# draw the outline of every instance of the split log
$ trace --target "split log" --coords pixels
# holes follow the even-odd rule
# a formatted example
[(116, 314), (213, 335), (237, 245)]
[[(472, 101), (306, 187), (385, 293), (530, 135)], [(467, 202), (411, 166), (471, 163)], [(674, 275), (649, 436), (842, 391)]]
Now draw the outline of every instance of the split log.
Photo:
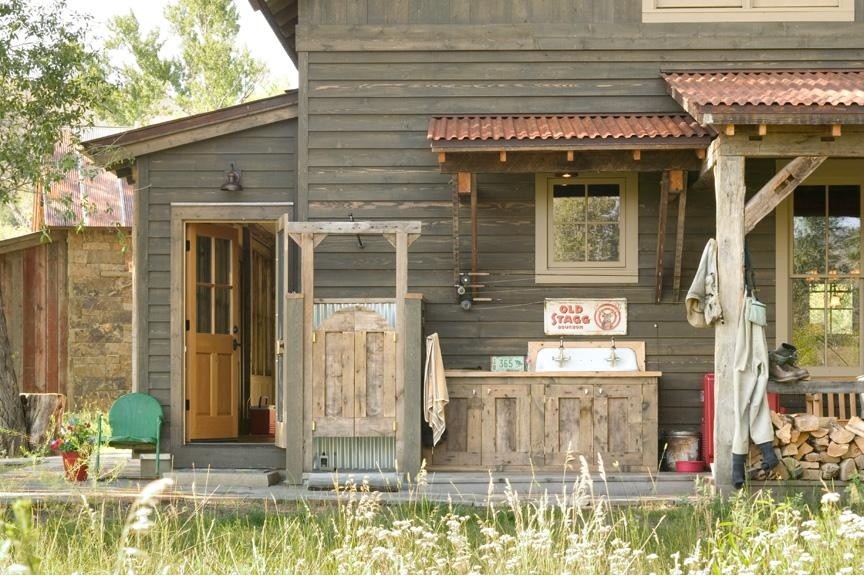
[(822, 454), (817, 452), (810, 452), (812, 453), (807, 453), (804, 457), (805, 462), (806, 461), (812, 461), (819, 462), (821, 459)]
[(806, 469), (802, 471), (801, 480), (822, 480), (822, 474), (820, 469)]
[(800, 432), (797, 440), (795, 441), (798, 446), (801, 446), (805, 444), (810, 437), (810, 432)]
[(65, 395), (53, 393), (24, 393), (19, 395), (25, 415), (25, 421), (28, 438), (28, 447), (33, 450), (45, 447), (50, 440), (58, 435), (65, 407)]
[(861, 437), (856, 435), (856, 436), (853, 440), (854, 442), (862, 452), (863, 454), (864, 452), (864, 438)]
[(830, 443), (830, 440), (827, 435), (819, 438), (814, 438), (811, 443), (817, 451), (821, 452), (826, 450)]
[(779, 441), (783, 444), (789, 444), (791, 441), (792, 426), (790, 423), (786, 423), (785, 425), (776, 431), (775, 435)]
[(827, 449), (827, 454), (832, 457), (841, 458), (849, 451), (849, 443), (842, 444), (831, 441)]
[(860, 437), (864, 437), (864, 420), (857, 416), (852, 416), (846, 424), (844, 428), (849, 431)]
[(810, 434), (806, 432), (802, 432), (796, 428), (792, 428), (791, 430), (789, 442), (794, 443), (797, 445), (799, 437), (803, 434)]
[(855, 434), (839, 426), (833, 426), (829, 435), (829, 436), (834, 443), (841, 444), (847, 444), (851, 442), (855, 436)]
[(787, 422), (791, 422), (791, 419), (788, 419), (785, 415), (772, 411), (771, 410), (770, 415), (773, 424), (775, 428), (779, 429), (783, 427)]
[(834, 463), (824, 463), (821, 468), (821, 478), (825, 480), (831, 480), (836, 478), (839, 476), (840, 466)]
[(805, 457), (814, 451), (813, 446), (806, 442), (797, 447), (797, 454), (798, 458)]
[(819, 425), (820, 428), (825, 428), (829, 429), (838, 423), (837, 418), (833, 416), (827, 417), (818, 417)]
[(814, 438), (821, 438), (829, 434), (829, 428), (817, 428), (809, 432), (810, 436)]
[(856, 462), (856, 467), (860, 470), (864, 469), (864, 455), (861, 455), (855, 458), (854, 457), (855, 464)]
[(839, 463), (842, 459), (839, 457), (829, 455), (827, 452), (820, 455), (820, 462), (825, 463)]
[(851, 442), (849, 446), (849, 453), (848, 451), (844, 458), (854, 458), (863, 453), (855, 442)]
[(819, 421), (819, 417), (809, 414), (798, 414), (793, 417), (795, 427), (801, 431), (813, 431), (820, 428)]
[(786, 446), (782, 448), (781, 453), (784, 456), (790, 456), (794, 457), (798, 455), (798, 447), (795, 443), (791, 443), (786, 445)]
[(819, 469), (822, 463), (818, 462), (804, 461), (800, 461), (799, 463), (802, 468), (807, 469)]
[(839, 470), (840, 481), (846, 481), (850, 480), (853, 476), (858, 476), (858, 470), (854, 460), (852, 459), (846, 459), (841, 462)]

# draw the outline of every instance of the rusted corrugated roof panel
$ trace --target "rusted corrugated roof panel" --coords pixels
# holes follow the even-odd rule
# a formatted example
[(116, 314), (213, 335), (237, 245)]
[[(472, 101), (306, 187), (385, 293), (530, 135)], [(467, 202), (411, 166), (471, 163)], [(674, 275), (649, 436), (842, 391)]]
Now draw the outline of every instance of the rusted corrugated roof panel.
[(788, 71), (734, 71), (712, 72), (675, 72), (662, 75), (671, 89), (682, 97), (698, 105), (745, 105), (864, 106), (864, 70), (833, 70), (829, 71), (807, 70), (808, 71), (792, 70)]
[[(48, 227), (69, 227), (81, 225), (88, 227), (131, 227), (133, 219), (133, 186), (123, 179), (92, 164), (86, 157), (72, 152), (78, 166), (67, 172), (65, 177), (51, 186), (44, 199), (44, 225)], [(55, 149), (54, 158), (58, 159), (72, 151), (67, 145), (58, 145)]]
[(587, 141), (625, 141), (637, 139), (649, 146), (652, 141), (667, 143), (680, 139), (690, 141), (694, 139), (708, 141), (713, 137), (714, 132), (701, 126), (687, 114), (657, 114), (653, 115), (634, 114), (630, 115), (565, 115), (543, 116), (478, 116), (434, 117), (430, 121), (426, 137), (436, 145), (472, 142), (491, 142), (517, 144), (529, 141), (538, 141), (569, 145)]

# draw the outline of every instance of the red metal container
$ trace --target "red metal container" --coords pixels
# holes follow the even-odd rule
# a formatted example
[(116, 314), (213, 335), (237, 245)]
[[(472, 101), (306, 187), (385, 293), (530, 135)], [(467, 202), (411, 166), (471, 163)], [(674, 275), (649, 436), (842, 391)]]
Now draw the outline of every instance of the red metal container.
[[(702, 395), (703, 405), (702, 430), (701, 438), (702, 446), (702, 456), (707, 467), (714, 461), (714, 388), (715, 374), (712, 372), (704, 374)], [(781, 411), (778, 394), (768, 393), (767, 397), (769, 408), (777, 413)]]

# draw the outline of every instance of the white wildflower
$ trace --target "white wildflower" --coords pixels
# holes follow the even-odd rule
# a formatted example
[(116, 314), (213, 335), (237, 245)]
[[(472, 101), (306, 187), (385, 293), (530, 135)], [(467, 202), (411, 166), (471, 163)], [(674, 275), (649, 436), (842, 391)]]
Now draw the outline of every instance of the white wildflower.
[(840, 501), (840, 494), (835, 492), (826, 492), (821, 499), (821, 503), (824, 507), (824, 505), (836, 504)]

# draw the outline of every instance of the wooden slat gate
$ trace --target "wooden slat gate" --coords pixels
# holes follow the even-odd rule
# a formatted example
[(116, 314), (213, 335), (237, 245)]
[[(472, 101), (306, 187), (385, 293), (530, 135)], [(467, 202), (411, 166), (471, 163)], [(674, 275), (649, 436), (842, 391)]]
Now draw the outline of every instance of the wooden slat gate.
[(381, 316), (371, 310), (357, 307), (336, 312), (314, 332), (312, 351), (313, 357), (312, 407), (313, 437), (395, 436), (396, 427), (396, 333)]

